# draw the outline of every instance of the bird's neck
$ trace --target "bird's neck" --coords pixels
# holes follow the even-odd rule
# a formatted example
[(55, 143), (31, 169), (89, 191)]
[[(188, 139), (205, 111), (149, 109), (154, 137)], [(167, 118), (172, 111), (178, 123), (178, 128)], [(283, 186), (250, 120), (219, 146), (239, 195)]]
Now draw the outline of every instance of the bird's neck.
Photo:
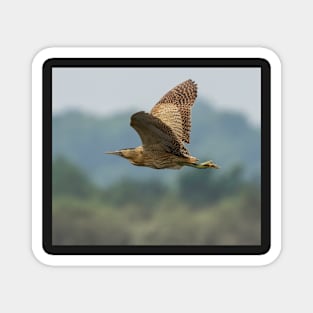
[(137, 146), (139, 147), (129, 149), (125, 149), (121, 150), (122, 154), (122, 156), (128, 159), (129, 159), (130, 162), (136, 165), (142, 163), (143, 159), (143, 147), (141, 146)]

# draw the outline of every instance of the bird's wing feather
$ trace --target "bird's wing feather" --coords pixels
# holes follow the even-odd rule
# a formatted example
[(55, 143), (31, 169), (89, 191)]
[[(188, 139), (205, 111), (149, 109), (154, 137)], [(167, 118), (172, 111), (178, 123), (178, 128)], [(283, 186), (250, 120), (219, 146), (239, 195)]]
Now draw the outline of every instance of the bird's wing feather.
[(172, 89), (162, 97), (156, 105), (151, 109), (151, 114), (156, 117), (163, 121), (165, 124), (171, 128), (178, 139), (188, 143), (190, 142), (191, 118), (191, 108), (194, 103), (197, 96), (197, 87), (196, 83), (191, 80), (187, 80)]
[(136, 113), (131, 116), (131, 121), (130, 125), (136, 130), (140, 137), (143, 145), (145, 149), (162, 150), (180, 156), (184, 156), (189, 155), (188, 151), (183, 145), (181, 141), (177, 139), (171, 128), (169, 127), (158, 118), (142, 111)]

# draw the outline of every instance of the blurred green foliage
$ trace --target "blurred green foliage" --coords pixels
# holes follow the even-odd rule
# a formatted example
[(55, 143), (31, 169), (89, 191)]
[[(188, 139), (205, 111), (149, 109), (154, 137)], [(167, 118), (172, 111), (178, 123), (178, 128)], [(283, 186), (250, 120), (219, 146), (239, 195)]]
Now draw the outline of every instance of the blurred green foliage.
[(71, 196), (79, 198), (84, 198), (89, 197), (92, 192), (94, 187), (89, 181), (86, 175), (77, 167), (73, 165), (63, 157), (59, 157), (54, 163), (53, 168), (52, 189), (54, 195), (58, 195), (62, 194)]
[(136, 245), (189, 244), (230, 245), (255, 245), (260, 243), (260, 186), (258, 182), (244, 177), (244, 168), (238, 165), (225, 170), (198, 170), (189, 168), (179, 171), (177, 183), (169, 184), (155, 178), (142, 180), (131, 178), (122, 179), (106, 187), (95, 186), (81, 168), (62, 157), (54, 159), (53, 166), (53, 243), (59, 245)]
[(221, 166), (221, 170), (200, 170), (189, 168), (178, 170), (154, 170), (149, 168), (132, 166), (127, 160), (114, 156), (103, 154), (107, 151), (141, 145), (139, 135), (129, 126), (129, 119), (133, 111), (125, 112), (111, 116), (94, 116), (80, 112), (66, 112), (53, 116), (53, 243), (62, 245), (145, 244), (194, 244), (231, 245), (260, 244), (260, 129), (251, 125), (241, 113), (217, 111), (206, 100), (199, 98), (192, 111), (192, 121), (191, 142), (188, 146), (190, 153), (203, 161), (211, 159)]

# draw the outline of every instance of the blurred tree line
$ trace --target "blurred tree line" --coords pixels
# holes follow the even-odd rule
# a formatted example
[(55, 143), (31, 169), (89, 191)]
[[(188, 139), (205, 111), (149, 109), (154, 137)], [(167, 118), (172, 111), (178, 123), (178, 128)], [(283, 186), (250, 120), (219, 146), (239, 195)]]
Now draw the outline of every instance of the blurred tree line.
[(72, 244), (70, 245), (141, 244), (208, 244), (212, 245), (253, 244), (260, 244), (260, 185), (258, 181), (247, 180), (244, 175), (244, 167), (237, 165), (226, 171), (200, 170), (185, 168), (181, 171), (176, 182), (169, 184), (154, 179), (136, 180), (127, 177), (104, 188), (95, 185), (80, 168), (71, 163), (62, 156), (53, 161), (53, 243), (60, 245)]

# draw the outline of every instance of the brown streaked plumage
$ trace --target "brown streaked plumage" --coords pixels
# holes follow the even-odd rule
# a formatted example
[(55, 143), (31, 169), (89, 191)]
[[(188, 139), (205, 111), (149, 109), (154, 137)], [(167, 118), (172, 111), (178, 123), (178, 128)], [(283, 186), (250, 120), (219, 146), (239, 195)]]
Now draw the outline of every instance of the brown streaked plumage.
[(161, 98), (152, 109), (150, 113), (138, 112), (132, 115), (130, 125), (136, 130), (140, 137), (142, 142), (142, 146), (129, 149), (122, 149), (118, 151), (110, 152), (106, 153), (119, 155), (127, 159), (134, 165), (141, 166), (145, 166), (157, 169), (171, 168), (172, 169), (178, 169), (184, 166), (190, 166), (198, 168), (219, 168), (216, 164), (211, 161), (204, 162), (199, 164), (197, 158), (190, 155), (183, 143), (190, 143), (191, 119), (191, 109), (197, 96), (197, 86), (195, 82), (189, 79), (178, 85), (172, 89)]

